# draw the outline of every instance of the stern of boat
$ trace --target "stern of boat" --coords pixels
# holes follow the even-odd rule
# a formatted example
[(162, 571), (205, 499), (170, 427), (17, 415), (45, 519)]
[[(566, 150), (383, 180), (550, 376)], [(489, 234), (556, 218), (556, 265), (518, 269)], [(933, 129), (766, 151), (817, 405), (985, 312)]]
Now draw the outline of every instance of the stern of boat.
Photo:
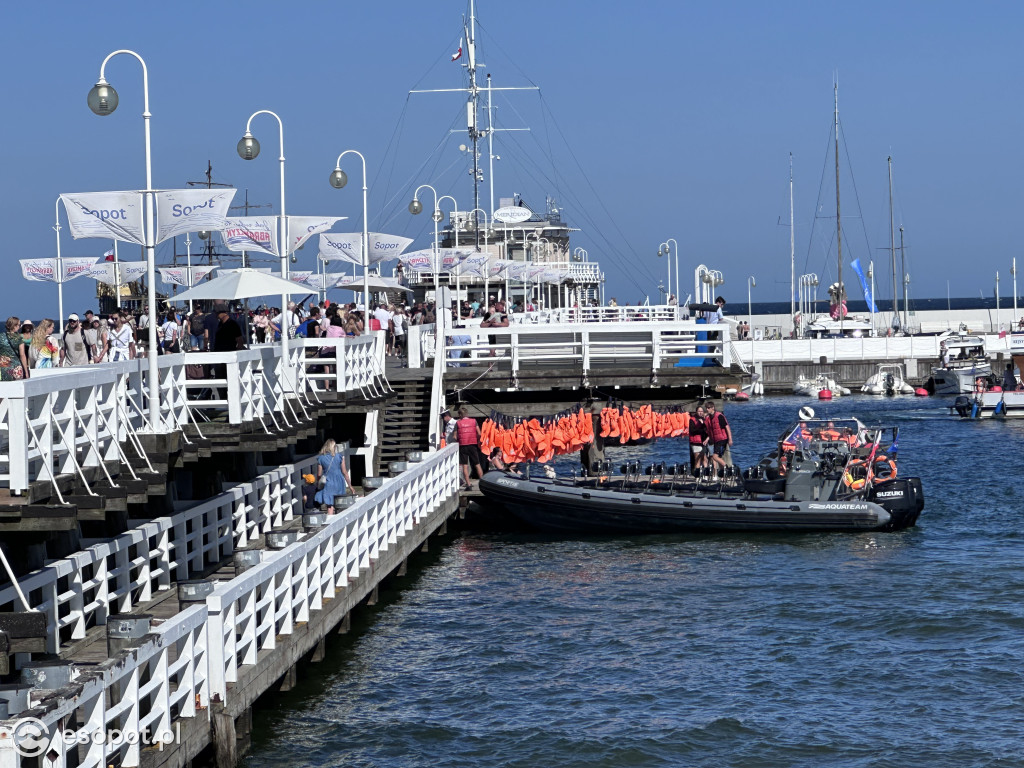
[(884, 508), (890, 515), (890, 523), (887, 527), (888, 530), (897, 530), (914, 526), (924, 507), (925, 500), (921, 480), (917, 476), (907, 478), (899, 478), (873, 486), (868, 493), (867, 500)]

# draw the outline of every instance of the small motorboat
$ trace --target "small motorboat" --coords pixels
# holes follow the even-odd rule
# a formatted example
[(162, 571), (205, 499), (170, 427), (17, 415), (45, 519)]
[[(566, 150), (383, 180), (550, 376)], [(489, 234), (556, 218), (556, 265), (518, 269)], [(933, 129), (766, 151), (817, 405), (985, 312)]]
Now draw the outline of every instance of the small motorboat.
[(947, 334), (939, 336), (943, 357), (948, 359), (943, 361), (931, 371), (932, 390), (938, 395), (951, 395), (975, 393), (979, 389), (978, 381), (998, 383), (993, 374), (990, 360), (985, 349), (985, 340), (980, 336), (965, 334)]
[(890, 396), (901, 395), (915, 395), (915, 388), (905, 382), (902, 364), (880, 364), (876, 373), (869, 377), (861, 388), (861, 392), (869, 394)]
[(801, 420), (778, 438), (777, 448), (745, 471), (732, 465), (720, 476), (703, 467), (694, 469), (687, 465), (625, 463), (613, 475), (609, 461), (595, 462), (585, 476), (557, 477), (531, 477), (528, 464), (525, 476), (508, 470), (487, 472), (478, 486), (488, 500), (500, 504), (521, 521), (540, 531), (568, 534), (620, 534), (704, 531), (892, 531), (914, 526), (925, 504), (921, 478), (897, 476), (897, 428), (866, 427), (857, 420), (814, 420), (812, 409), (802, 408)]
[(848, 396), (852, 393), (848, 388), (840, 386), (833, 377), (826, 373), (819, 373), (811, 378), (802, 373), (798, 375), (793, 390), (794, 394), (820, 399), (821, 390), (828, 390), (833, 397)]

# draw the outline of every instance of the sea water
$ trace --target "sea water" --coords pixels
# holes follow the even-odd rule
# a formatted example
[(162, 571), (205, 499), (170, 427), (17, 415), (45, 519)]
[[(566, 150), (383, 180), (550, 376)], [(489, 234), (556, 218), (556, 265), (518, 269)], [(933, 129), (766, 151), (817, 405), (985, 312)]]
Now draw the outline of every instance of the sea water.
[[(851, 397), (821, 407), (805, 398), (775, 398), (724, 407), (735, 437), (735, 463), (747, 466), (768, 450), (802, 405), (811, 404), (823, 415), (899, 425), (900, 473), (923, 477), (927, 503), (917, 528), (893, 533), (773, 535), (696, 535), (556, 538), (529, 534), (462, 534), (431, 557), (378, 607), (362, 613), (350, 639), (333, 645), (325, 662), (309, 668), (299, 689), (273, 699), (257, 716), (251, 768), (325, 766), (751, 766), (1023, 766), (1024, 760), (1024, 533), (1020, 483), (1024, 468), (1024, 422), (969, 422), (950, 417), (942, 399)], [(641, 449), (614, 449), (611, 458), (678, 461), (684, 444), (664, 439)]]

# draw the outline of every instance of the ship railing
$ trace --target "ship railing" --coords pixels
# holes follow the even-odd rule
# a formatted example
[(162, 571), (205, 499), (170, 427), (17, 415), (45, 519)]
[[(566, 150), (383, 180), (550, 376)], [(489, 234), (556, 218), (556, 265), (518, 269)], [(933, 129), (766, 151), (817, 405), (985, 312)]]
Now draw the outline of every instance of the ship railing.
[[(746, 340), (734, 342), (738, 352), (747, 363), (762, 362), (818, 362), (823, 356), (830, 361), (843, 360), (894, 360), (939, 358), (940, 337), (933, 336), (877, 337), (808, 339)], [(1001, 338), (997, 335), (983, 336), (986, 353), (992, 354), (1010, 351), (1011, 338), (1009, 334)]]
[(634, 323), (606, 324), (598, 328), (571, 324), (555, 325), (513, 325), (503, 328), (454, 328), (444, 347), (448, 367), (493, 366), (516, 375), (524, 365), (541, 365), (560, 366), (567, 370), (582, 369), (583, 373), (598, 367), (632, 369), (643, 367), (654, 373), (665, 365), (673, 365), (683, 359), (693, 358), (693, 365), (701, 365), (709, 357), (717, 365), (728, 368), (731, 361), (727, 326), (698, 324), (691, 322), (663, 322), (641, 326)]
[(330, 517), (326, 525), (290, 547), (268, 555), (264, 561), (230, 581), (219, 584), (206, 601), (210, 611), (211, 667), (211, 695), (225, 701), (230, 694), (229, 685), (238, 681), (240, 668), (266, 662), (263, 652), (274, 649), (280, 637), (292, 634), (297, 624), (311, 621), (311, 617), (375, 562), (417, 524), (456, 492), (459, 484), (457, 447), (453, 445), (431, 454), (397, 477), (386, 479), (381, 488), (364, 497), (343, 512)]
[[(57, 653), (62, 642), (84, 639), (90, 626), (105, 624), (109, 615), (126, 613), (177, 582), (186, 580), (243, 548), (252, 545), (260, 535), (288, 524), (302, 511), (301, 476), (316, 467), (316, 456), (265, 471), (250, 482), (238, 483), (204, 502), (180, 502), (178, 506), (190, 505), (172, 515), (145, 521), (128, 521), (134, 527), (109, 540), (97, 542), (68, 557), (56, 561), (19, 579), (21, 590), (29, 599), (31, 609), (43, 612), (47, 618), (47, 653)], [(0, 612), (23, 610), (13, 584), (0, 588)]]

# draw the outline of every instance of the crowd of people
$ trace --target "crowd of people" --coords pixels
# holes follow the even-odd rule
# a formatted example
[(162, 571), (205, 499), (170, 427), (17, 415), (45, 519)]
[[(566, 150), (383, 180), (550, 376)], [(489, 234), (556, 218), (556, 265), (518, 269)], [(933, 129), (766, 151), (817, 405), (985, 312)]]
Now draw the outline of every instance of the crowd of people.
[[(368, 330), (386, 331), (388, 355), (405, 355), (409, 326), (435, 322), (433, 303), (409, 305), (403, 303), (371, 305), (368, 328), (363, 304), (326, 302), (305, 307), (290, 302), (284, 311), (275, 307), (261, 307), (250, 310), (220, 302), (204, 307), (197, 303), (191, 312), (172, 308), (157, 316), (157, 354), (245, 349), (246, 345), (278, 342), (283, 331), (291, 338), (328, 338), (360, 336)], [(91, 310), (68, 315), (62, 331), (58, 333), (56, 321), (48, 317), (37, 323), (10, 316), (6, 322), (6, 332), (0, 335), (0, 381), (27, 380), (35, 369), (79, 366), (146, 357), (149, 340), (149, 308), (144, 306), (135, 311), (124, 309), (102, 316)]]

